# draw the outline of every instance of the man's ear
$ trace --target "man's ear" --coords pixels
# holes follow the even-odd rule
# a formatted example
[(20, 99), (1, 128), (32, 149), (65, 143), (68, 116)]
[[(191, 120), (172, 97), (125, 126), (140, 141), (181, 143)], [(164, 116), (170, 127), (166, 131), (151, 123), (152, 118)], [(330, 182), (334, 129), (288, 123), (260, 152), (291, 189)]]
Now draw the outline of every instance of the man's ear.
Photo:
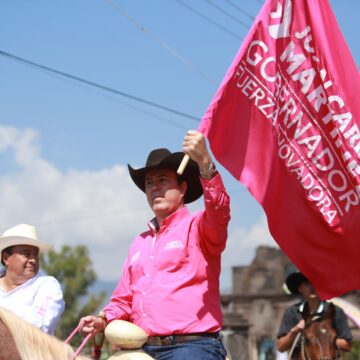
[(1, 261), (6, 267), (7, 263), (7, 259), (9, 258), (10, 254), (5, 251), (3, 251), (1, 255)]
[(182, 197), (184, 197), (186, 193), (188, 185), (186, 181), (183, 181), (180, 185), (181, 193)]

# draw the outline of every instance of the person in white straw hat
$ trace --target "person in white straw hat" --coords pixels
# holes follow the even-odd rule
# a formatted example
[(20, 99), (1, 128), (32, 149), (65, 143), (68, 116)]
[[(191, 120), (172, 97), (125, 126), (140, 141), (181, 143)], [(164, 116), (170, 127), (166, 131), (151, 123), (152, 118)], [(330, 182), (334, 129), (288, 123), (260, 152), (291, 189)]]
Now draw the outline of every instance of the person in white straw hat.
[(45, 275), (39, 271), (39, 253), (44, 252), (50, 249), (50, 245), (42, 242), (37, 239), (36, 229), (33, 225), (19, 224), (5, 231), (0, 238), (0, 246), (1, 262), (5, 268), (0, 271), (0, 306), (14, 312), (17, 315), (47, 333), (54, 334), (57, 323), (64, 309), (64, 303), (62, 290), (60, 284), (54, 277)]

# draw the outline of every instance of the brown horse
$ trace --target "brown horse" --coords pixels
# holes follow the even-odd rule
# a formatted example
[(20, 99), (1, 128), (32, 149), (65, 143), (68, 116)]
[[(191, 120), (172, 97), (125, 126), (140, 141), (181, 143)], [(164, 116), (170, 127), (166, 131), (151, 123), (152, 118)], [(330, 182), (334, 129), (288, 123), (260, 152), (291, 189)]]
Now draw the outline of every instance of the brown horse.
[(305, 323), (305, 327), (302, 333), (300, 341), (301, 345), (301, 350), (298, 356), (298, 360), (333, 360), (341, 358), (341, 354), (336, 345), (336, 332), (332, 324), (335, 314), (335, 307), (331, 302), (325, 314), (321, 315), (317, 314), (312, 314), (308, 305), (306, 304), (304, 309), (303, 316)]
[[(34, 326), (21, 319), (13, 313), (0, 307), (0, 360), (70, 360), (74, 353), (72, 349), (69, 345), (65, 344), (56, 338), (43, 332)], [(80, 356), (76, 359), (82, 360), (89, 359), (88, 357)]]

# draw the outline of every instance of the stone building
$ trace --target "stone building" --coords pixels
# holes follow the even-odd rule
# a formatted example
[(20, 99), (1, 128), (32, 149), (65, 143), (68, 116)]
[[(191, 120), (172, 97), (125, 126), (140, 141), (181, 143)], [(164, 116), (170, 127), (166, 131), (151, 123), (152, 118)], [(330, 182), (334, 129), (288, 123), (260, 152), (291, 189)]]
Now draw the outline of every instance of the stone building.
[[(292, 303), (299, 301), (296, 297), (287, 295), (283, 289), (284, 280), (288, 274), (297, 270), (289, 259), (279, 248), (259, 246), (253, 261), (249, 266), (237, 266), (232, 268), (232, 294), (222, 294), (221, 298), (224, 316), (224, 341), (232, 360), (276, 360), (275, 341), (280, 322), (285, 309)], [(355, 305), (360, 307), (360, 290), (346, 295), (346, 299)], [(360, 340), (360, 334), (350, 322), (355, 340)]]

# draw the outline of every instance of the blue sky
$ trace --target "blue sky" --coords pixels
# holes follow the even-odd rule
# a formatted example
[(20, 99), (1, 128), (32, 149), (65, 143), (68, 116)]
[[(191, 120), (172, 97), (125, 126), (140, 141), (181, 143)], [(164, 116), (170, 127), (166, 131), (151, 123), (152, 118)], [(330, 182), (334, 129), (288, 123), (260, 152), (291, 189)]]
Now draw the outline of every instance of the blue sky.
[[(197, 121), (79, 83), (0, 56), (0, 203), (0, 232), (18, 223), (27, 222), (38, 226), (39, 237), (58, 247), (62, 244), (87, 244), (99, 278), (103, 280), (117, 279), (129, 245), (133, 237), (143, 229), (151, 215), (143, 194), (130, 182), (126, 165), (143, 166), (148, 153), (152, 148), (167, 147), (174, 151), (180, 150), (185, 130), (198, 127)], [(263, 2), (255, 0), (108, 0), (23, 1), (0, 1), (0, 50), (55, 69), (185, 113), (197, 118), (201, 118), (248, 30)], [(245, 189), (222, 170), (232, 201), (232, 219), (229, 230), (229, 245), (224, 255), (222, 288), (230, 285), (230, 270), (232, 265), (249, 263), (254, 254), (254, 248), (260, 244), (275, 245), (268, 232), (263, 212)], [(360, 49), (358, 19), (360, 0), (331, 0), (331, 4), (356, 63), (360, 65)], [(202, 207), (199, 200), (191, 209)]]

